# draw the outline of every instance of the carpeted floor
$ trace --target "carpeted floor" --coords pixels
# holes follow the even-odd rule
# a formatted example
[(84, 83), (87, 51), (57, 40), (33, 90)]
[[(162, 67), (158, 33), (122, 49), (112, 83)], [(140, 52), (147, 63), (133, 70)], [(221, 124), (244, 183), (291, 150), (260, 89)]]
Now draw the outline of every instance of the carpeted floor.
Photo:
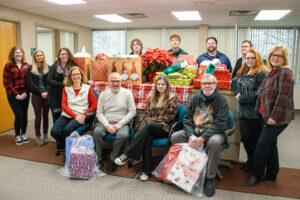
[[(229, 170), (221, 167), (221, 172), (225, 179), (220, 181), (218, 179), (216, 182), (216, 186), (218, 189), (242, 192), (268, 195), (285, 197), (294, 198), (300, 198), (300, 170), (298, 169), (285, 168), (281, 168), (276, 182), (264, 181), (253, 187), (244, 187), (243, 184), (246, 180), (249, 174), (246, 174), (242, 171), (238, 169), (238, 163), (234, 163), (234, 170)], [(0, 137), (0, 155), (17, 158), (21, 159), (47, 163), (52, 164), (63, 166), (63, 155), (55, 156), (55, 151), (56, 147), (54, 142), (50, 142), (50, 143), (42, 147), (38, 147), (34, 139), (30, 139), (30, 143), (19, 146), (15, 146), (14, 136), (9, 135), (5, 135)], [(117, 170), (112, 175), (125, 177), (130, 178), (134, 178), (140, 170), (141, 165), (136, 165), (132, 168), (128, 168), (127, 165), (121, 167), (117, 167)], [(151, 176), (151, 181), (159, 181)], [(104, 165), (104, 172), (106, 168)]]

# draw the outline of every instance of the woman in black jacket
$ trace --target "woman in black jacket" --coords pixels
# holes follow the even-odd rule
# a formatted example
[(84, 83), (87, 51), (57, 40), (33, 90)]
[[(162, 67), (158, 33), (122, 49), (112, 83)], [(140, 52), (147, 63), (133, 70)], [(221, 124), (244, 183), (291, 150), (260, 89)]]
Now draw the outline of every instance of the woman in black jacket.
[[(48, 119), (49, 107), (47, 101), (48, 92), (47, 91), (47, 78), (49, 70), (49, 66), (47, 65), (45, 56), (43, 50), (36, 50), (33, 55), (32, 60), (32, 64), (27, 71), (27, 75), (29, 82), (29, 87), (32, 94), (32, 104), (34, 109), (35, 117), (35, 125), (36, 141), (39, 146), (41, 146), (49, 141), (47, 136), (48, 132), (48, 124), (49, 126)], [(41, 139), (40, 126), (41, 128), (41, 112), (43, 117), (43, 139)]]
[(261, 116), (255, 109), (258, 88), (266, 77), (267, 73), (267, 69), (258, 51), (251, 49), (246, 53), (245, 62), (241, 68), (237, 73), (236, 84), (232, 84), (232, 89), (236, 96), (238, 103), (238, 107), (237, 111), (239, 119), (241, 138), (242, 141), (247, 154), (248, 159), (246, 163), (241, 166), (241, 170), (242, 169), (249, 172), (251, 169), (251, 162), (253, 158), (257, 143), (259, 137), (261, 133), (263, 122)]
[(61, 107), (62, 93), (64, 86), (63, 81), (67, 75), (69, 70), (72, 66), (77, 66), (77, 64), (74, 60), (73, 56), (71, 52), (68, 48), (61, 48), (59, 51), (56, 62), (51, 66), (48, 77), (48, 103), (50, 107), (52, 114), (53, 120), (53, 124), (57, 119), (60, 115), (62, 111)]

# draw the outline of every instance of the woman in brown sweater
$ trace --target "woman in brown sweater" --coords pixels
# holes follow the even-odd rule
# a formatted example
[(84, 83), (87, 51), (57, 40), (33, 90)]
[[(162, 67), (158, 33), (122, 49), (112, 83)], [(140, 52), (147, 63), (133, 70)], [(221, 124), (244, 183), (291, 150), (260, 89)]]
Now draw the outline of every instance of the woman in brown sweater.
[(138, 161), (142, 154), (143, 158), (142, 172), (140, 176), (140, 179), (145, 181), (148, 180), (150, 174), (153, 169), (152, 162), (152, 150), (151, 146), (153, 139), (159, 138), (163, 138), (168, 137), (168, 133), (173, 123), (175, 123), (175, 117), (177, 113), (178, 107), (178, 100), (176, 96), (170, 95), (169, 90), (169, 82), (166, 76), (160, 76), (157, 80), (155, 84), (154, 94), (149, 98), (147, 105), (145, 118), (146, 124), (140, 131), (137, 136), (127, 148), (124, 153), (120, 157), (116, 158), (114, 162), (118, 165), (122, 165), (126, 163), (130, 158)]

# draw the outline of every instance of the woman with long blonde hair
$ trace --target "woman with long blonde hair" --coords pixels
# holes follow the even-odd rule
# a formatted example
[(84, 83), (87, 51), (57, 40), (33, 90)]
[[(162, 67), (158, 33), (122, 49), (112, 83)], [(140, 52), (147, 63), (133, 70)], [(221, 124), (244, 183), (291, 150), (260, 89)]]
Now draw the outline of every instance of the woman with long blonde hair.
[(262, 127), (262, 119), (260, 114), (255, 109), (256, 102), (257, 96), (257, 91), (259, 87), (267, 75), (267, 69), (258, 51), (251, 49), (247, 51), (245, 58), (245, 62), (241, 68), (237, 73), (237, 87), (233, 87), (234, 93), (235, 91), (237, 102), (238, 102), (237, 111), (239, 119), (241, 139), (247, 154), (247, 162), (241, 165), (241, 169), (249, 172), (251, 169), (251, 165), (259, 136), (260, 136)]
[[(47, 102), (47, 98), (48, 94), (47, 89), (47, 79), (49, 70), (49, 66), (46, 61), (45, 55), (43, 51), (38, 48), (34, 53), (32, 57), (32, 65), (28, 69), (27, 74), (29, 83), (29, 87), (32, 94), (32, 98), (31, 99), (35, 115), (35, 127), (36, 141), (39, 146), (41, 146), (48, 143), (49, 139), (48, 138), (48, 131), (49, 121), (48, 116), (49, 110), (49, 106)], [(41, 138), (41, 131), (40, 133), (41, 121), (43, 118), (43, 138)]]

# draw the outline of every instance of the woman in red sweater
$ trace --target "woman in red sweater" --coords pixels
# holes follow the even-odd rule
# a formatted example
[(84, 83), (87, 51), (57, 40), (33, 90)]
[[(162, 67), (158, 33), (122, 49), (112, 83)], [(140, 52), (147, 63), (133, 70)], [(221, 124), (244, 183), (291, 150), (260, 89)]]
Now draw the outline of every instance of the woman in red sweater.
[(6, 90), (8, 101), (13, 112), (15, 116), (14, 126), (16, 139), (16, 145), (21, 145), (24, 143), (30, 143), (26, 136), (26, 132), (28, 120), (27, 118), (29, 101), (30, 97), (28, 88), (27, 87), (27, 71), (29, 64), (25, 62), (25, 57), (24, 50), (19, 47), (13, 47), (10, 52), (8, 57), (10, 62), (6, 64), (4, 68), (3, 79), (3, 83)]
[(94, 112), (97, 107), (97, 100), (95, 96), (91, 87), (87, 83), (87, 79), (80, 68), (77, 66), (73, 66), (69, 71), (67, 76), (64, 81), (65, 86), (63, 90), (62, 97), (62, 113), (60, 117), (56, 120), (51, 130), (51, 135), (56, 139), (58, 151), (63, 151), (65, 147), (65, 138), (69, 136), (75, 130), (86, 122), (86, 114), (89, 112)]

